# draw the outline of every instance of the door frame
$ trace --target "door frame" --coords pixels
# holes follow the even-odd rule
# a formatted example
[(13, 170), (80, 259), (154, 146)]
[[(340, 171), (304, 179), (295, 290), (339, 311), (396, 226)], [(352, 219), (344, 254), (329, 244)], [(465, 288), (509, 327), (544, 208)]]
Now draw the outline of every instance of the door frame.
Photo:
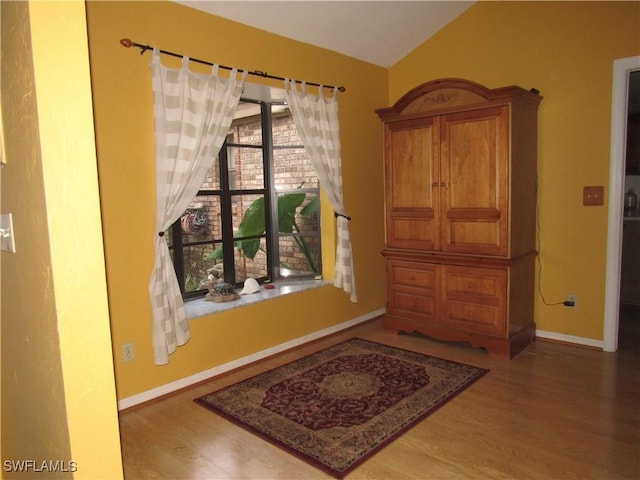
[(615, 60), (613, 66), (612, 105), (611, 132), (608, 215), (607, 255), (604, 320), (603, 343), (603, 350), (607, 352), (613, 352), (617, 351), (618, 339), (622, 236), (623, 214), (623, 197), (625, 177), (625, 151), (629, 73), (640, 69), (640, 56), (634, 56)]

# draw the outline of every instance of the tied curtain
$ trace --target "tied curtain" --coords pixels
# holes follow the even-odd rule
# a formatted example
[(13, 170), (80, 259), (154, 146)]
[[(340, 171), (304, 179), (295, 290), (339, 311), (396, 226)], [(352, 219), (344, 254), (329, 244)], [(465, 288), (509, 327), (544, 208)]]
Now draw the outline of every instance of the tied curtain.
[(238, 80), (237, 69), (232, 69), (229, 78), (218, 77), (218, 66), (214, 64), (210, 76), (189, 71), (189, 59), (184, 57), (181, 69), (172, 69), (161, 65), (159, 51), (155, 48), (151, 65), (154, 106), (156, 155), (156, 197), (155, 262), (149, 286), (153, 315), (153, 341), (155, 364), (162, 365), (169, 363), (168, 357), (177, 347), (186, 343), (190, 337), (189, 326), (183, 301), (164, 232), (179, 218), (192, 202), (217, 156), (231, 125), (240, 98), (247, 73), (243, 72)]
[(346, 214), (343, 203), (342, 176), (337, 97), (338, 88), (334, 89), (331, 97), (325, 97), (322, 93), (324, 87), (320, 87), (318, 96), (311, 95), (306, 92), (306, 83), (302, 82), (302, 87), (300, 93), (297, 89), (295, 80), (285, 79), (285, 99), (291, 110), (292, 116), (297, 127), (303, 144), (317, 173), (321, 185), (327, 194), (337, 218), (337, 244), (334, 286), (342, 289), (349, 294), (351, 302), (356, 303), (357, 299), (353, 263), (353, 257), (348, 223), (350, 219)]

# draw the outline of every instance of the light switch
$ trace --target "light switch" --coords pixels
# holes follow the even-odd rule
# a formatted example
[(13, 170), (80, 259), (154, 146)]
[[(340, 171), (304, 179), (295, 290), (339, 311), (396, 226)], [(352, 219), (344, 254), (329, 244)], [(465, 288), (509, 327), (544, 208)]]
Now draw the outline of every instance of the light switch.
[(583, 189), (583, 206), (599, 206), (604, 205), (604, 186), (585, 186)]
[(12, 218), (12, 213), (7, 214), (0, 214), (0, 250), (7, 251), (12, 253), (16, 253), (14, 237), (13, 228)]

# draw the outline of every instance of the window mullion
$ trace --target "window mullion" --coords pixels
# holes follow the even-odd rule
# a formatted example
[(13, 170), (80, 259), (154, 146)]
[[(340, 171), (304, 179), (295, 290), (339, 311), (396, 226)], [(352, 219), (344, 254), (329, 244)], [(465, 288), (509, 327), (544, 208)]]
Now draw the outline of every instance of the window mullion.
[(235, 284), (235, 267), (233, 229), (232, 203), (229, 180), (228, 155), (228, 148), (226, 140), (219, 154), (219, 162), (221, 190), (220, 200), (221, 204), (221, 219), (223, 252), (223, 260), (224, 282), (232, 284)]
[(184, 256), (182, 236), (182, 229), (180, 223), (180, 219), (170, 227), (172, 231), (172, 238), (173, 258), (174, 266), (180, 290), (184, 296), (186, 290), (185, 283), (184, 260)]
[(274, 187), (275, 183), (273, 163), (274, 164), (273, 154), (272, 115), (271, 104), (262, 103), (262, 122), (263, 154), (265, 190), (266, 234), (267, 264), (267, 274), (270, 280), (273, 281), (279, 278), (279, 236), (278, 214), (277, 207), (278, 203), (277, 194)]

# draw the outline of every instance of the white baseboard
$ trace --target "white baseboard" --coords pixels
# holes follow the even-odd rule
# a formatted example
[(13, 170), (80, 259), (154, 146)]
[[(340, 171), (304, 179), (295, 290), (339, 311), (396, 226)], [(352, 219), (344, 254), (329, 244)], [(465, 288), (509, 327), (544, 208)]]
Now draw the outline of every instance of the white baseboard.
[(553, 340), (580, 345), (598, 348), (603, 349), (605, 343), (601, 340), (597, 340), (589, 338), (563, 334), (547, 331), (536, 329), (536, 337), (546, 339)]
[(268, 357), (338, 332), (369, 320), (384, 314), (386, 309), (380, 309), (348, 321), (272, 347), (210, 369), (126, 398), (118, 401), (118, 410), (123, 410), (146, 402), (181, 389), (198, 383)]

